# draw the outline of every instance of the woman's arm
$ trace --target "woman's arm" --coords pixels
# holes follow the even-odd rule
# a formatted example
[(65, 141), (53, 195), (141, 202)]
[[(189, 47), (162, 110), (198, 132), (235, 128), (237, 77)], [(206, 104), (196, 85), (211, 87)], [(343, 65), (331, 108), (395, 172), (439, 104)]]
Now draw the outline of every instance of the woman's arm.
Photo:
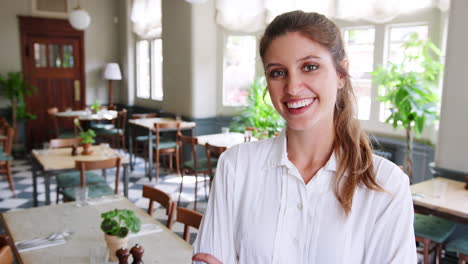
[(365, 263), (384, 263), (413, 264), (417, 262), (416, 253), (416, 246), (413, 223), (414, 219), (414, 212), (412, 199), (409, 186), (409, 181), (408, 176), (398, 169), (394, 169), (392, 175), (388, 175), (392, 183), (386, 184), (388, 186), (381, 186), (389, 193), (382, 193), (385, 195), (390, 195), (391, 199), (386, 201), (383, 211), (379, 216), (375, 224), (366, 247), (365, 259)]
[[(211, 255), (216, 259), (225, 264), (236, 263), (237, 255), (235, 250), (234, 239), (233, 215), (234, 209), (234, 195), (233, 197), (235, 175), (234, 168), (235, 162), (234, 149), (230, 149), (220, 157), (217, 167), (216, 173), (206, 211), (203, 218), (194, 246), (194, 254), (203, 253)], [(193, 263), (205, 263), (197, 261)], [(202, 257), (206, 255), (199, 255), (196, 259), (200, 256)], [(208, 263), (218, 263), (209, 261)]]

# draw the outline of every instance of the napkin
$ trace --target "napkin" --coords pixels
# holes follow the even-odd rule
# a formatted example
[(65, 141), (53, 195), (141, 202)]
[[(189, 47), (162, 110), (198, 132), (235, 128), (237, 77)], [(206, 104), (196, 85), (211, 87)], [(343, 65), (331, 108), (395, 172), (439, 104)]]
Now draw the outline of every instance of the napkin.
[[(25, 246), (17, 246), (17, 248), (18, 252), (24, 252), (38, 249), (45, 248), (62, 244), (65, 244), (66, 242), (65, 238), (62, 237), (62, 238), (51, 240), (41, 240), (36, 242), (32, 242), (24, 245)], [(22, 243), (26, 242), (28, 241), (22, 241)], [(16, 243), (17, 245), (20, 243)]]
[(146, 235), (148, 234), (162, 232), (162, 228), (156, 224), (142, 224), (140, 230), (138, 233), (131, 233), (129, 234), (129, 238), (131, 238)]

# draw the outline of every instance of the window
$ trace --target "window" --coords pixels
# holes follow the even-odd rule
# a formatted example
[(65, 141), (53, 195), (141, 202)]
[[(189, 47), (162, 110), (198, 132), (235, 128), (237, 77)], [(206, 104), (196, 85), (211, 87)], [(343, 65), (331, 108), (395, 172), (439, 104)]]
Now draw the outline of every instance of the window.
[(161, 100), (163, 99), (162, 81), (162, 39), (155, 39), (153, 40), (141, 40), (137, 41), (136, 55), (137, 87), (137, 97), (146, 99)]
[(246, 105), (247, 101), (248, 89), (253, 82), (255, 76), (256, 38), (253, 36), (227, 36), (224, 49), (223, 70), (223, 106), (239, 106)]
[(373, 72), (374, 56), (374, 48), (375, 30), (373, 27), (361, 28), (344, 29), (344, 40), (349, 61), (349, 72), (354, 91), (356, 96), (358, 108), (358, 118), (362, 120), (369, 120), (371, 108), (371, 98), (372, 82), (370, 72)]
[[(387, 57), (386, 61), (394, 63), (399, 64), (403, 62), (403, 58), (402, 45), (412, 34), (416, 33), (421, 40), (427, 40), (428, 36), (428, 25), (411, 25), (407, 26), (393, 25), (388, 26), (388, 34)], [(379, 121), (384, 122), (390, 115), (390, 109), (387, 104), (381, 103), (380, 106), (380, 114)], [(408, 70), (417, 71), (422, 71), (414, 66), (408, 64)]]

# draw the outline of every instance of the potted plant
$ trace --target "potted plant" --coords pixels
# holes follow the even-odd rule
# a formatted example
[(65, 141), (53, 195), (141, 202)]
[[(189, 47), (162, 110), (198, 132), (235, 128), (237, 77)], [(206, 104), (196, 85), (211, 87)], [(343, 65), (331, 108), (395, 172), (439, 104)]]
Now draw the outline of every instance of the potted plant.
[(440, 74), (443, 70), (443, 66), (439, 60), (441, 53), (439, 49), (429, 40), (425, 41), (418, 39), (417, 34), (412, 34), (409, 38), (402, 46), (404, 56), (402, 62), (398, 64), (389, 62), (386, 66), (380, 66), (376, 71), (372, 72), (374, 82), (378, 84), (382, 96), (378, 97), (379, 101), (386, 103), (390, 108), (390, 114), (385, 122), (393, 124), (394, 129), (400, 126), (406, 130), (406, 155), (404, 169), (412, 181), (412, 162), (413, 140), (413, 130), (416, 136), (420, 136), (426, 125), (438, 120), (438, 107), (439, 97), (436, 92)]
[(94, 103), (90, 106), (90, 109), (94, 114), (100, 111), (101, 109), (101, 105), (100, 101), (96, 99)]
[(79, 135), (81, 139), (81, 143), (83, 146), (83, 152), (80, 154), (84, 155), (88, 155), (92, 154), (92, 151), (90, 149), (90, 148), (95, 141), (94, 139), (96, 136), (95, 132), (91, 129), (84, 131), (80, 124), (79, 119), (74, 119), (74, 125), (78, 127), (79, 131)]
[(109, 261), (116, 261), (118, 260), (115, 254), (116, 251), (121, 248), (126, 248), (128, 243), (128, 236), (129, 232), (136, 233), (140, 231), (141, 223), (140, 219), (137, 217), (133, 211), (125, 209), (115, 209), (101, 214), (102, 221), (100, 226), (101, 230), (105, 233), (105, 240), (109, 249)]
[[(11, 114), (11, 119), (13, 128), (15, 132), (18, 132), (18, 120), (34, 120), (36, 116), (28, 112), (26, 108), (25, 96), (32, 96), (33, 92), (37, 92), (37, 88), (33, 86), (26, 83), (23, 77), (21, 72), (8, 72), (5, 77), (0, 75), (0, 95), (4, 96), (10, 100)], [(17, 141), (19, 133), (16, 133), (15, 142)]]
[(253, 131), (253, 136), (260, 138), (265, 138), (273, 136), (277, 132), (281, 131), (285, 123), (281, 116), (277, 112), (272, 105), (270, 97), (266, 95), (268, 92), (265, 77), (260, 77), (254, 81), (248, 92), (247, 105), (240, 113), (240, 114), (234, 117), (229, 127), (231, 131), (239, 132), (243, 132), (250, 127), (255, 128)]

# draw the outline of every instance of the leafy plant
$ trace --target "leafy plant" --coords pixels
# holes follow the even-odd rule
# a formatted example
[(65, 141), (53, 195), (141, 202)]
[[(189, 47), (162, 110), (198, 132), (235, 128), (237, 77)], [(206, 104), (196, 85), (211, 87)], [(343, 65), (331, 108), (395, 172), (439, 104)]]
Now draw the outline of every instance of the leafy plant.
[(90, 110), (95, 113), (99, 111), (101, 108), (101, 103), (100, 101), (96, 99), (94, 103), (90, 106)]
[(13, 127), (17, 132), (17, 120), (32, 120), (36, 119), (36, 116), (28, 112), (26, 108), (25, 96), (32, 96), (33, 93), (37, 92), (37, 87), (31, 85), (26, 83), (21, 72), (8, 72), (6, 77), (0, 75), (0, 94), (4, 96), (10, 100), (12, 117), (11, 118)]
[(133, 211), (125, 209), (115, 209), (101, 214), (102, 221), (100, 227), (103, 232), (109, 235), (117, 236), (121, 238), (125, 238), (129, 232), (135, 233), (139, 232), (141, 226), (141, 222), (139, 218), (135, 214)]
[(413, 132), (419, 137), (423, 131), (425, 126), (439, 119), (437, 105), (438, 107), (439, 97), (435, 91), (437, 87), (440, 74), (443, 70), (443, 66), (439, 60), (441, 53), (439, 49), (429, 40), (425, 41), (418, 38), (417, 34), (412, 34), (409, 38), (402, 46), (404, 56), (402, 62), (398, 64), (389, 62), (387, 66), (380, 66), (376, 71), (372, 72), (374, 82), (378, 83), (381, 96), (377, 99), (387, 104), (390, 108), (390, 114), (385, 122), (393, 124), (394, 130), (400, 126), (406, 130), (406, 149), (405, 170), (411, 178), (412, 174), (412, 164)]
[(96, 141), (94, 139), (96, 136), (95, 132), (91, 129), (84, 131), (80, 124), (79, 119), (74, 119), (74, 125), (78, 127), (79, 131), (79, 135), (81, 139), (81, 143), (84, 144), (92, 144)]
[(248, 91), (247, 106), (241, 111), (239, 115), (235, 116), (230, 124), (230, 131), (243, 132), (249, 127), (254, 127), (253, 136), (260, 138), (270, 137), (274, 135), (275, 132), (279, 132), (284, 127), (285, 123), (281, 116), (277, 112), (272, 105), (270, 97), (267, 96), (266, 81), (264, 77), (255, 79)]

